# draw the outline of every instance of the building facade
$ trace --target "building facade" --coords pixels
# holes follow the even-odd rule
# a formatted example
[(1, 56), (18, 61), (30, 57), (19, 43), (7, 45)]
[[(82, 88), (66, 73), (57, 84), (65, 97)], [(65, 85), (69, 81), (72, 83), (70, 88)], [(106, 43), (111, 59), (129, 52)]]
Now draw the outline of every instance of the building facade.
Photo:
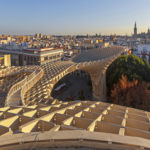
[(44, 48), (40, 49), (24, 49), (23, 52), (23, 65), (39, 65), (49, 62), (56, 61), (61, 59), (63, 55), (64, 54), (63, 49), (59, 48)]
[(14, 50), (0, 49), (0, 53), (4, 55), (5, 54), (10, 54), (11, 60), (11, 64), (15, 66), (30, 65), (41, 65), (41, 64), (53, 61), (56, 61), (61, 59), (64, 53), (63, 49), (59, 48), (43, 48), (39, 49), (35, 48), (37, 49), (32, 48), (28, 48), (26, 49), (18, 50)]
[(4, 54), (6, 55), (0, 55), (0, 66), (11, 66), (11, 56), (8, 54)]

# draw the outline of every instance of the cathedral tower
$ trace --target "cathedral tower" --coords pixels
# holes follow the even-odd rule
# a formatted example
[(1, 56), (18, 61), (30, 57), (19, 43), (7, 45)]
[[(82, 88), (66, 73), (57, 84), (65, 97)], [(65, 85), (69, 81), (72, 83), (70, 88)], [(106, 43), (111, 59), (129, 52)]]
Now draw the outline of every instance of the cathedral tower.
[(137, 35), (137, 28), (136, 23), (135, 21), (134, 32), (134, 37), (138, 36)]

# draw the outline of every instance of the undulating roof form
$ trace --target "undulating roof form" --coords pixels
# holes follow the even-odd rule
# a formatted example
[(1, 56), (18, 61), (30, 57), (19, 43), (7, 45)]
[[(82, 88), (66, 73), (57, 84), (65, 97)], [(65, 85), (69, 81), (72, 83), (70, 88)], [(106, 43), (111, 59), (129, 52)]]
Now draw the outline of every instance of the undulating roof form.
[[(111, 63), (113, 59), (117, 58), (122, 52), (123, 51), (122, 47), (112, 47), (108, 48), (96, 49), (89, 50), (80, 54), (77, 56), (77, 60), (82, 60), (87, 62), (80, 63), (76, 63), (71, 61), (63, 61), (51, 62), (44, 64), (40, 66), (31, 66), (9, 67), (5, 69), (0, 70), (0, 77), (4, 78), (5, 77), (19, 74), (19, 76), (23, 73), (27, 72), (31, 75), (26, 76), (26, 78), (19, 82), (13, 85), (10, 82), (9, 85), (11, 87), (10, 91), (6, 90), (5, 96), (6, 94), (5, 106), (9, 106), (13, 105), (13, 106), (22, 104), (29, 105), (34, 105), (40, 103), (46, 104), (48, 105), (56, 103), (57, 99), (56, 101), (52, 96), (51, 98), (51, 93), (54, 86), (59, 80), (68, 74), (76, 70), (85, 69), (93, 78), (92, 82), (93, 81), (99, 81), (101, 80), (97, 77), (101, 77), (100, 72), (102, 75), (104, 71), (107, 67), (109, 63)], [(98, 94), (95, 89), (94, 91), (93, 89), (93, 94), (97, 96), (98, 98), (103, 97), (103, 93), (98, 95)], [(92, 83), (94, 90), (95, 88), (99, 84)], [(100, 69), (95, 69), (94, 70), (94, 66), (97, 66)], [(100, 91), (104, 91), (106, 90), (96, 88)], [(88, 67), (88, 72), (87, 70)], [(105, 83), (101, 84), (102, 85)]]
[(71, 62), (64, 61), (64, 62), (59, 61), (57, 62), (52, 62), (42, 65), (41, 68), (43, 69), (44, 73), (44, 75), (41, 80), (38, 81), (31, 89), (27, 91), (24, 97), (24, 102), (25, 100), (26, 104), (35, 104), (39, 103), (50, 104), (53, 102), (50, 98), (50, 93), (53, 88), (53, 86), (52, 79), (56, 77), (58, 75), (64, 71), (72, 65), (74, 64)]
[[(6, 100), (0, 99), (6, 107), (0, 108), (0, 150), (47, 150), (52, 148), (56, 150), (77, 149), (86, 150), (84, 149), (117, 150), (136, 150), (141, 149), (150, 150), (150, 112), (135, 109), (102, 102), (100, 101), (77, 101), (63, 102), (60, 100), (55, 99), (51, 96), (51, 92), (55, 84), (66, 75), (78, 69), (83, 69), (90, 72), (93, 80), (92, 85), (97, 95), (100, 91), (104, 91), (105, 83), (100, 81), (105, 79), (104, 73), (109, 64), (122, 53), (122, 48), (109, 48), (107, 49), (102, 49), (85, 52), (86, 54), (81, 53), (77, 58), (76, 62), (85, 61), (82, 63), (77, 63), (69, 61), (65, 61), (45, 64), (41, 66), (8, 67), (0, 70), (0, 75), (1, 85), (8, 86), (5, 94)], [(96, 88), (103, 84), (103, 88), (99, 89)], [(14, 80), (9, 81), (13, 75)], [(17, 77), (17, 83), (14, 81)], [(97, 70), (99, 67), (99, 73)], [(1, 88), (2, 91), (5, 88)]]
[(85, 50), (85, 51), (81, 53), (77, 56), (74, 58), (73, 57), (73, 61), (79, 63), (83, 62), (96, 61), (106, 58), (108, 58), (114, 55), (114, 54), (119, 52), (120, 51), (120, 47), (110, 47), (106, 48), (100, 48), (102, 49), (97, 48), (90, 50), (92, 49), (88, 50)]
[[(117, 148), (115, 143), (122, 148), (132, 147), (133, 148), (150, 148), (150, 113), (145, 111), (135, 109), (102, 102), (92, 101), (75, 101), (73, 102), (66, 102), (54, 105), (49, 106), (45, 105), (19, 106), (12, 106), (8, 107), (0, 108), (0, 145), (0, 149), (7, 149), (8, 147), (11, 149), (19, 147), (25, 145), (30, 148), (30, 144), (39, 141), (44, 142), (49, 141), (49, 144), (46, 146), (52, 147), (58, 142), (58, 147), (65, 146), (57, 141), (63, 141), (72, 140), (74, 141), (81, 140), (81, 146), (86, 146), (90, 147), (97, 148), (104, 142), (109, 149), (111, 144), (113, 148)], [(92, 144), (92, 140), (95, 144), (93, 145), (84, 145), (84, 140)], [(10, 143), (14, 146), (9, 147)], [(53, 146), (53, 144), (56, 139), (56, 142)], [(40, 145), (37, 144), (39, 148)]]

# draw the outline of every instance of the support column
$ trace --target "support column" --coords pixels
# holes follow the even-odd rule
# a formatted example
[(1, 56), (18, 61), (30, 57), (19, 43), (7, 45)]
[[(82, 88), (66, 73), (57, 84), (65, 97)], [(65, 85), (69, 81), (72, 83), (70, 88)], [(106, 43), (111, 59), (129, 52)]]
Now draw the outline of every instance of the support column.
[(97, 74), (91, 76), (92, 84), (93, 92), (92, 90), (93, 94), (93, 99), (96, 100), (102, 101), (106, 101), (106, 89), (107, 91), (106, 86), (106, 69), (105, 69), (101, 72), (100, 72)]

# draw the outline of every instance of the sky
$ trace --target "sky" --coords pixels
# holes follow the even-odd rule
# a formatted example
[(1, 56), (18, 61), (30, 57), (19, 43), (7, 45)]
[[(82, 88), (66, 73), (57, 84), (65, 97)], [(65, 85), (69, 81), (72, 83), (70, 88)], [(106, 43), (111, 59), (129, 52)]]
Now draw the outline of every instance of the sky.
[(150, 0), (0, 0), (0, 34), (21, 34), (29, 35), (39, 33), (50, 35), (67, 35), (90, 34), (95, 34), (108, 35), (112, 34), (129, 35), (133, 34), (133, 31), (135, 20), (137, 23), (138, 32), (147, 32), (148, 27), (150, 27)]

